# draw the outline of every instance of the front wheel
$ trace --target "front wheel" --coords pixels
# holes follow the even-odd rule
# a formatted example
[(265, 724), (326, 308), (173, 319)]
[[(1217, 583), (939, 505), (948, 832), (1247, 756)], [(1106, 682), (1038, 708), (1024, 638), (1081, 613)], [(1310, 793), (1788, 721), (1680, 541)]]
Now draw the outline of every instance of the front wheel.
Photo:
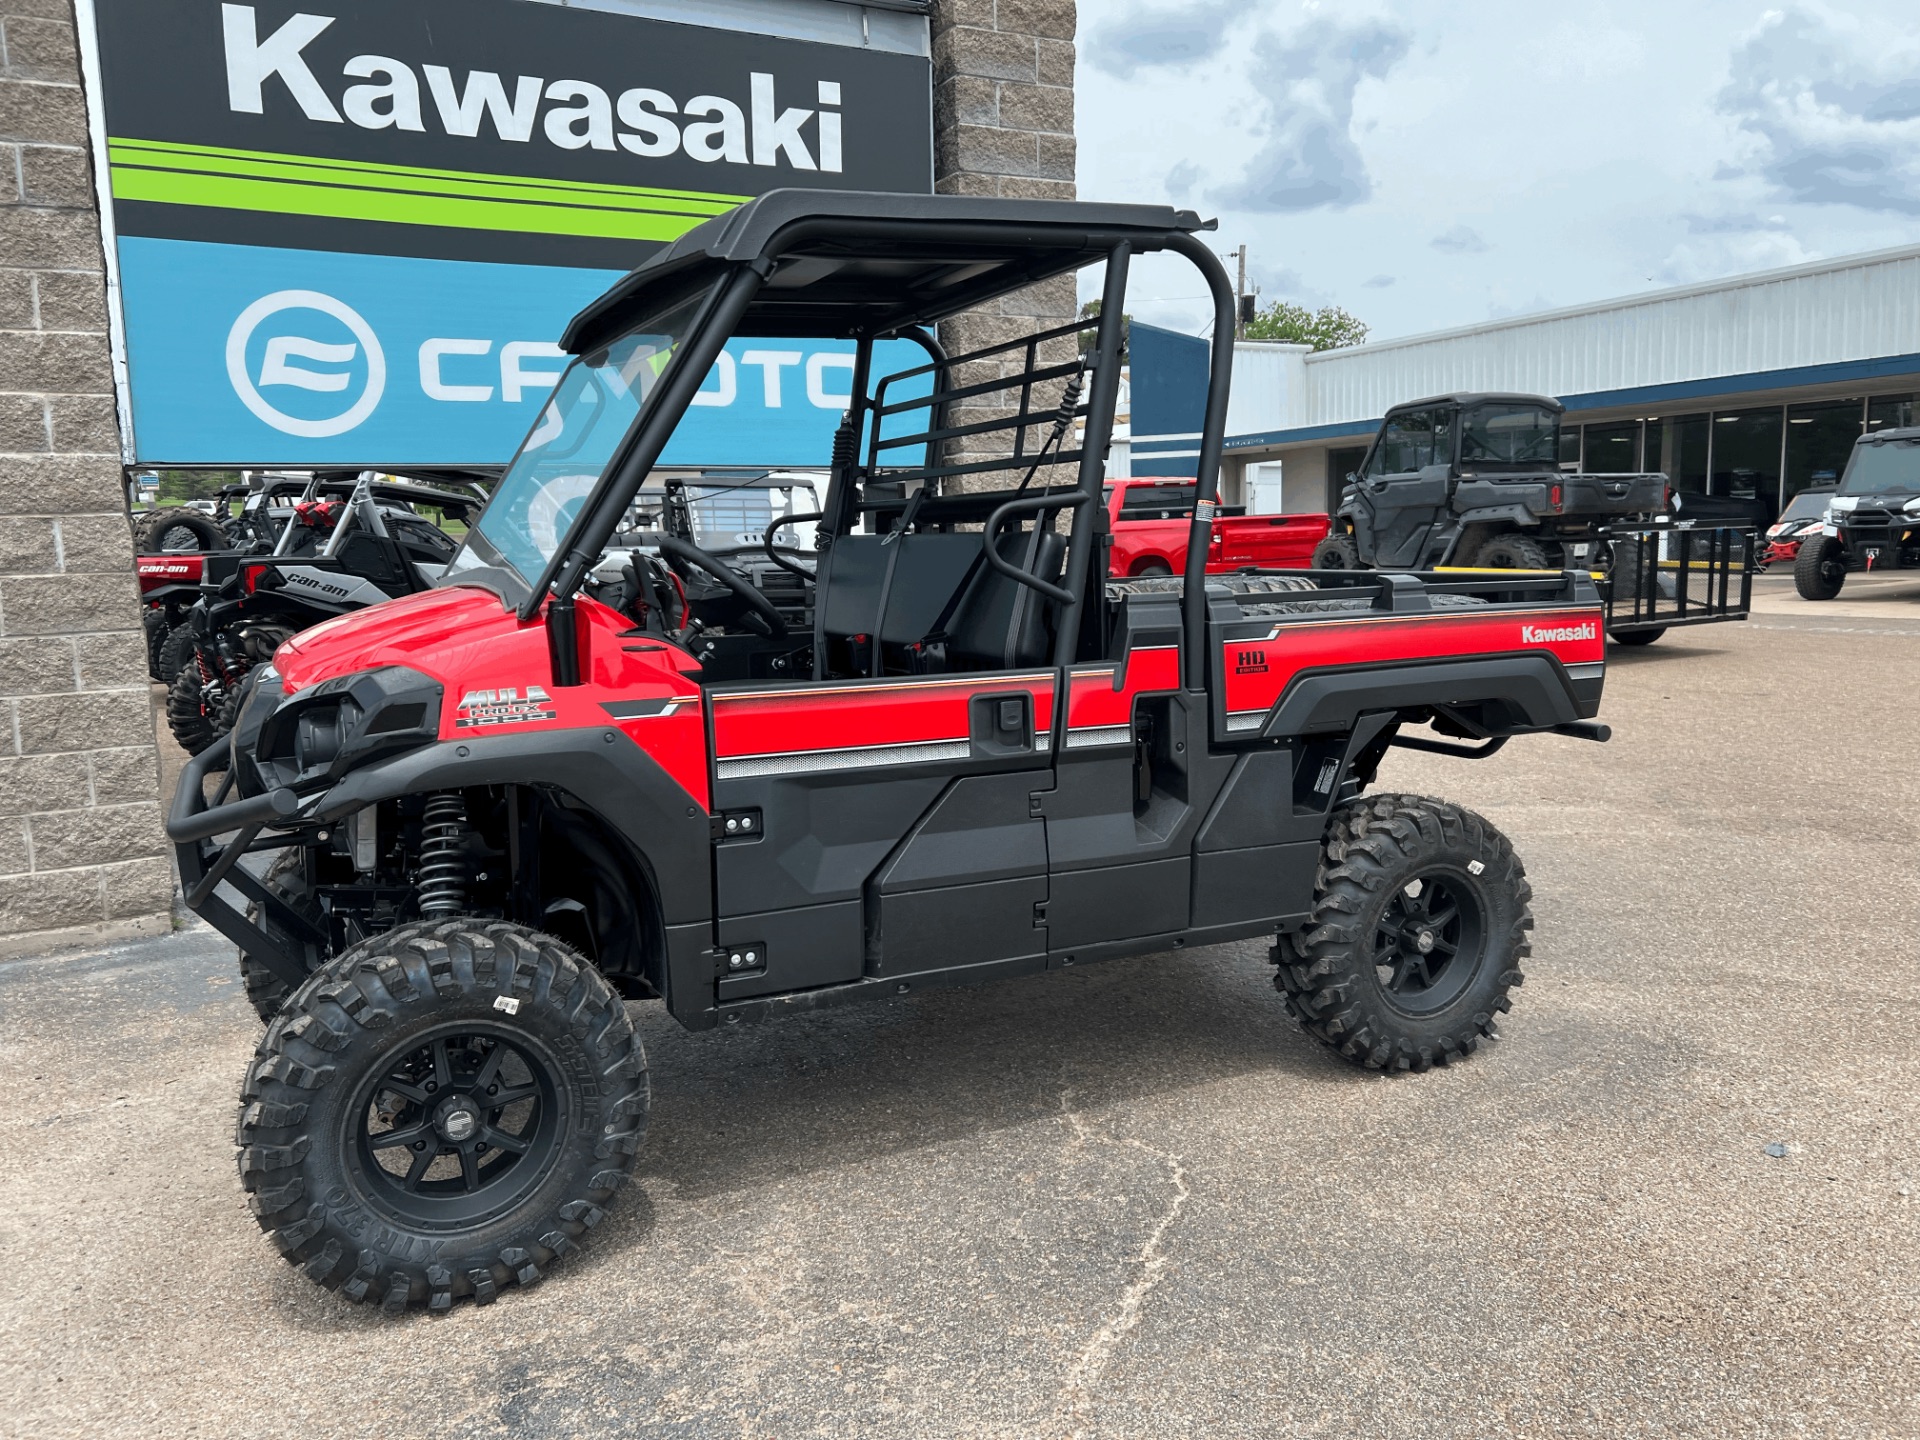
[(501, 922), (439, 921), (399, 926), (322, 966), (293, 994), (270, 1025), (245, 1078), (238, 1135), (240, 1175), (255, 1217), (287, 1260), (324, 1287), (397, 1313), (417, 1303), (442, 1312), (460, 1297), (488, 1303), (506, 1284), (534, 1284), (596, 1224), (634, 1164), (649, 1108), (643, 1050), (621, 1001), (598, 971), (553, 937)]
[(1464, 1057), (1496, 1034), (1495, 1015), (1510, 1009), (1509, 991), (1523, 982), (1520, 962), (1530, 953), (1531, 893), (1522, 865), (1505, 836), (1474, 812), (1426, 797), (1384, 794), (1361, 799), (1334, 813), (1324, 841), (1311, 920), (1299, 933), (1283, 936), (1276, 950), (1278, 988), (1308, 1033), (1356, 1065), (1371, 1069), (1420, 1071)]
[(1311, 568), (1318, 570), (1351, 571), (1360, 569), (1356, 543), (1350, 534), (1337, 533), (1328, 535), (1317, 544), (1311, 559)]
[(1845, 547), (1834, 537), (1818, 535), (1802, 541), (1795, 561), (1794, 576), (1796, 590), (1802, 598), (1814, 601), (1832, 600), (1840, 594), (1846, 578)]

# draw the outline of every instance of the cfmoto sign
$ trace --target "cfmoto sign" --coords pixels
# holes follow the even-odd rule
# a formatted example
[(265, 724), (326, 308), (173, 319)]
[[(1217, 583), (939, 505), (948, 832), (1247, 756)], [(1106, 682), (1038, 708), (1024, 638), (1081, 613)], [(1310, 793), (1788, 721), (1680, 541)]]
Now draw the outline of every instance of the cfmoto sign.
[(303, 438), (326, 438), (352, 431), (375, 412), (386, 384), (386, 362), (378, 337), (359, 313), (336, 298), (317, 291), (293, 289), (268, 293), (241, 311), (228, 332), (225, 353), (227, 375), (237, 397), (255, 417), (282, 433)]

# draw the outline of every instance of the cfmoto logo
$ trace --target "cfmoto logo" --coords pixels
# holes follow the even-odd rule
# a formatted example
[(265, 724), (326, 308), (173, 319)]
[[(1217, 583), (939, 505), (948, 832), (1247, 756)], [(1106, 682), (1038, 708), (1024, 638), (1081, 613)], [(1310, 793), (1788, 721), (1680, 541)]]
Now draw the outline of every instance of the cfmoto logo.
[[(379, 404), (386, 378), (385, 356), (372, 329), (355, 310), (331, 296), (312, 290), (283, 290), (264, 296), (244, 309), (231, 327), (226, 344), (226, 366), (231, 385), (239, 399), (254, 416), (283, 433), (306, 438), (324, 438), (349, 432), (368, 418)], [(331, 415), (314, 416), (291, 414), (269, 402), (261, 392), (277, 388), (344, 397), (352, 392), (360, 380), (358, 397)], [(257, 358), (257, 382), (253, 368), (254, 336), (271, 318), (284, 316), (280, 323), (266, 327), (266, 341)], [(322, 324), (329, 339), (314, 339), (312, 311), (336, 323)], [(286, 312), (307, 312), (303, 326)], [(340, 339), (342, 326), (349, 340)]]

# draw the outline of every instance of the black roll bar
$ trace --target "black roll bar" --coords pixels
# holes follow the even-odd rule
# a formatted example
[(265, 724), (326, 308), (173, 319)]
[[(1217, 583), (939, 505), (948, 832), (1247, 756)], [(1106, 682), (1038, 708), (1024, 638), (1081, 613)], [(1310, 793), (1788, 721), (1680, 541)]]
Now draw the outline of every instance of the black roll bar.
[(1183, 233), (1170, 237), (1167, 247), (1187, 256), (1206, 279), (1215, 307), (1208, 396), (1197, 465), (1195, 505), (1189, 532), (1182, 597), (1186, 687), (1197, 691), (1205, 688), (1207, 675), (1205, 567), (1210, 546), (1212, 524), (1218, 498), (1219, 472), (1232, 370), (1236, 320), (1234, 292), (1220, 258), (1194, 235)]

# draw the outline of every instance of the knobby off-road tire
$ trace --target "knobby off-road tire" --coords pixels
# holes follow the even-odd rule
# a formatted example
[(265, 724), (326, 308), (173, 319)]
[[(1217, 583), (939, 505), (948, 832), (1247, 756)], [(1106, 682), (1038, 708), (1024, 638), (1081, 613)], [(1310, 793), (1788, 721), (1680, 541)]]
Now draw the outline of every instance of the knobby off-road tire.
[(443, 1312), (461, 1297), (488, 1303), (508, 1284), (533, 1285), (594, 1226), (629, 1174), (645, 1129), (649, 1096), (644, 1054), (618, 995), (586, 961), (553, 937), (506, 923), (462, 920), (407, 924), (356, 947), (317, 970), (272, 1020), (245, 1078), (237, 1137), (241, 1180), (256, 1218), (286, 1259), (324, 1287), (397, 1313), (416, 1303)]
[(1795, 560), (1794, 575), (1796, 592), (1804, 599), (1815, 601), (1831, 600), (1840, 594), (1846, 578), (1844, 547), (1833, 537), (1818, 535), (1803, 540)]
[(1530, 952), (1530, 887), (1509, 841), (1485, 819), (1463, 808), (1416, 795), (1378, 794), (1336, 810), (1324, 839), (1311, 922), (1297, 934), (1283, 936), (1275, 951), (1278, 988), (1307, 1032), (1353, 1063), (1370, 1069), (1420, 1071), (1464, 1057), (1496, 1033), (1495, 1015), (1510, 1009), (1509, 991), (1524, 982), (1520, 964)]
[(190, 625), (183, 623), (167, 629), (157, 653), (157, 679), (170, 686), (176, 681), (180, 673), (193, 659), (195, 652), (195, 637)]
[(219, 738), (217, 711), (209, 707), (198, 666), (190, 660), (179, 671), (170, 686), (166, 709), (169, 728), (178, 744), (190, 755), (197, 755), (210, 747)]
[(135, 537), (142, 553), (153, 554), (172, 552), (203, 552), (224, 549), (228, 543), (220, 526), (207, 515), (189, 507), (172, 507), (152, 512), (144, 518)]
[[(264, 886), (292, 908), (319, 923), (323, 915), (307, 881), (303, 849), (294, 847), (280, 853), (261, 878)], [(260, 960), (241, 949), (238, 960), (247, 999), (263, 1022), (271, 1023), (291, 992), (290, 987)], [(298, 951), (298, 943), (267, 918), (258, 904), (249, 904), (246, 917)]]
[(1479, 545), (1468, 564), (1475, 568), (1537, 570), (1557, 569), (1545, 545), (1536, 538), (1515, 531), (1494, 535)]
[(1353, 536), (1346, 534), (1334, 534), (1326, 537), (1317, 544), (1311, 559), (1311, 568), (1315, 569), (1351, 571), (1361, 569)]

